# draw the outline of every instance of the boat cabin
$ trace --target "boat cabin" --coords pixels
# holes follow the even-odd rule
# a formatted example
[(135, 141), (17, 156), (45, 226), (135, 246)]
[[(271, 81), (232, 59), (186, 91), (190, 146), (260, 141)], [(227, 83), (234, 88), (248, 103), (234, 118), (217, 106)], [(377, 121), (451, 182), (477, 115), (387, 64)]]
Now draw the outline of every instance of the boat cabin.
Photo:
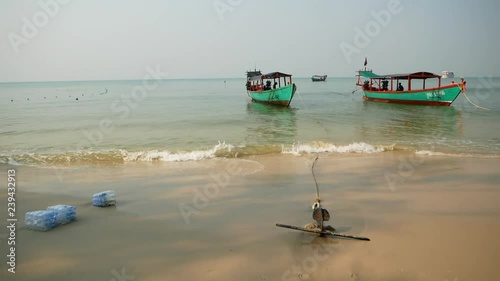
[[(358, 78), (357, 85), (368, 91), (410, 91), (441, 88), (441, 75), (434, 74), (429, 72), (420, 72), (400, 74), (382, 75), (378, 75), (369, 70), (360, 70), (358, 73)], [(434, 82), (426, 85), (427, 79), (437, 79), (437, 83)], [(362, 77), (369, 78), (369, 80), (362, 81)]]
[(259, 71), (248, 71), (247, 74), (247, 81), (246, 86), (247, 90), (252, 91), (264, 91), (279, 88), (283, 86), (292, 85), (292, 75), (279, 72), (272, 72), (267, 74), (263, 74)]

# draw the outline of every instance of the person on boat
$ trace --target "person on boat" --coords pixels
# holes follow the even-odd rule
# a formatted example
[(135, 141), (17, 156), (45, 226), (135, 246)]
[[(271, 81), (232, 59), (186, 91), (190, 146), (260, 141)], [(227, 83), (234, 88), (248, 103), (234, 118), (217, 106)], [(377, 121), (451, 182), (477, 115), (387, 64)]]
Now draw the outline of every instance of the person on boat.
[(363, 86), (363, 90), (368, 90), (369, 88), (369, 81), (365, 80), (367, 81), (364, 81)]
[(385, 80), (383, 80), (382, 83), (382, 91), (388, 91), (388, 85), (389, 81)]
[(400, 82), (397, 89), (399, 91), (404, 91), (404, 88)]
[(270, 90), (271, 88), (271, 82), (272, 81), (268, 80), (267, 79), (266, 84), (264, 88), (264, 90)]
[(459, 84), (460, 87), (462, 92), (465, 92), (466, 90), (466, 80), (465, 82), (464, 77), (461, 77), (461, 80)]
[(274, 81), (273, 89), (276, 89), (277, 88), (277, 84), (279, 83), (275, 82)]

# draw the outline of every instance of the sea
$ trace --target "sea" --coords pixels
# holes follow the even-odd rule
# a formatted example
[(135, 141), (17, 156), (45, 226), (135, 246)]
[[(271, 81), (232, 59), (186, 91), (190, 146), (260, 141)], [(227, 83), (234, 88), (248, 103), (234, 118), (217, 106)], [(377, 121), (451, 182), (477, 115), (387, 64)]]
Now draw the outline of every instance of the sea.
[(329, 78), (324, 82), (312, 82), (310, 78), (293, 78), (298, 89), (288, 109), (252, 102), (245, 91), (245, 79), (176, 79), (154, 80), (44, 82), (0, 83), (0, 164), (36, 166), (74, 166), (123, 165), (140, 162), (202, 161), (213, 158), (245, 158), (253, 155), (356, 154), (386, 153), (392, 151), (406, 151), (411, 153), (434, 156), (500, 158), (500, 78), (467, 78), (467, 95), (461, 94), (450, 107), (416, 106), (380, 103), (363, 100), (361, 91), (355, 87), (356, 77)]

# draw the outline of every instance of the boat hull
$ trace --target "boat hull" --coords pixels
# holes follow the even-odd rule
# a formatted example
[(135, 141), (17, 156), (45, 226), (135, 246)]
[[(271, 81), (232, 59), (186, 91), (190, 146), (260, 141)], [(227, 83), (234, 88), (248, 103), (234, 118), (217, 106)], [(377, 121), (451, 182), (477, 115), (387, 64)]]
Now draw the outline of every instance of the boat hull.
[(315, 82), (322, 81), (326, 81), (327, 76), (314, 76), (310, 78), (313, 80), (311, 81)]
[(444, 87), (413, 91), (372, 91), (364, 90), (364, 94), (363, 97), (365, 100), (378, 102), (407, 104), (418, 105), (445, 106), (450, 106), (460, 93), (461, 89), (457, 84)]
[(249, 95), (253, 101), (263, 103), (276, 105), (288, 107), (292, 100), (296, 90), (295, 84), (291, 84), (293, 85), (288, 85), (280, 88), (263, 91), (247, 91)]

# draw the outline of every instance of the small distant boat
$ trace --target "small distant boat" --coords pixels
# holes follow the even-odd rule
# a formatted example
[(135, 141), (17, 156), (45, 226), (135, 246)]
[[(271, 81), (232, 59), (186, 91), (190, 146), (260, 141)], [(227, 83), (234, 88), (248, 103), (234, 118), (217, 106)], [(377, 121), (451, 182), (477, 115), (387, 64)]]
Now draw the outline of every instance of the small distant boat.
[[(357, 75), (358, 79), (356, 85), (361, 86), (364, 100), (389, 103), (398, 103), (419, 105), (450, 106), (460, 93), (461, 89), (459, 85), (453, 82), (448, 85), (441, 85), (441, 75), (434, 74), (429, 72), (419, 72), (402, 74), (378, 75), (365, 68), (364, 70), (359, 70)], [(426, 79), (438, 79), (437, 86), (426, 88)], [(415, 84), (415, 80), (422, 81), (422, 88)], [(361, 76), (370, 79), (363, 82)]]
[(325, 81), (327, 77), (327, 75), (313, 75), (311, 78), (313, 82), (321, 81)]
[(262, 74), (261, 70), (247, 71), (247, 81), (246, 85), (247, 93), (253, 101), (258, 102), (288, 107), (291, 102), (296, 91), (296, 85), (292, 81), (292, 75), (279, 72), (273, 72), (266, 74)]
[(454, 72), (450, 71), (442, 71), (442, 73), (441, 78), (445, 79), (448, 78), (453, 78), (455, 77)]

